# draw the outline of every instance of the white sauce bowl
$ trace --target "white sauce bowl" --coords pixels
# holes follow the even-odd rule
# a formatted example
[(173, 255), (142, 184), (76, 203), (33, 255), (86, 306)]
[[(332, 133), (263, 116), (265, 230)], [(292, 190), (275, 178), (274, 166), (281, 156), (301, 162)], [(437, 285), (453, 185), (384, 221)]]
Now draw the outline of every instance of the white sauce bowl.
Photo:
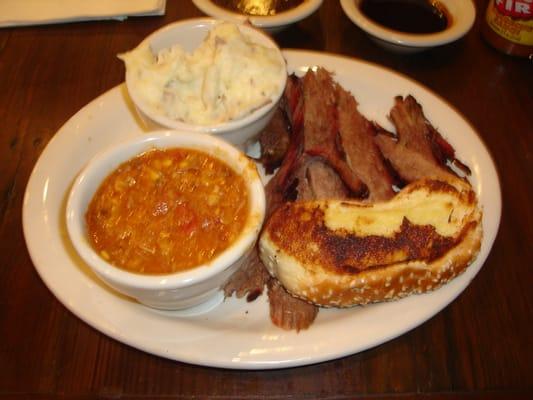
[[(274, 41), (267, 35), (261, 31), (250, 26), (242, 24), (238, 26), (241, 32), (249, 37), (258, 44), (275, 49), (280, 61), (284, 67), (285, 73), (279, 83), (279, 89), (273, 96), (271, 102), (255, 110), (241, 118), (211, 125), (198, 125), (175, 120), (153, 111), (144, 101), (135, 84), (131, 75), (126, 70), (126, 85), (130, 96), (140, 116), (149, 129), (171, 129), (212, 134), (243, 148), (249, 143), (255, 140), (258, 134), (268, 123), (272, 117), (283, 93), (287, 78), (285, 61), (280, 50)], [(186, 20), (170, 24), (154, 32), (142, 41), (141, 45), (148, 43), (154, 55), (163, 49), (178, 45), (188, 52), (194, 51), (202, 42), (212, 28), (221, 21), (208, 18)]]
[(405, 33), (386, 28), (370, 19), (366, 15), (362, 13), (359, 7), (361, 0), (340, 0), (341, 5), (344, 12), (352, 22), (368, 34), (371, 39), (384, 48), (393, 52), (407, 54), (420, 52), (438, 46), (447, 44), (457, 40), (464, 36), (472, 27), (475, 20), (476, 12), (474, 4), (471, 0), (439, 0), (447, 9), (452, 19), (452, 24), (441, 32), (426, 34), (417, 34)]
[[(169, 310), (180, 310), (198, 306), (209, 301), (215, 296), (220, 297), (220, 290), (233, 273), (237, 271), (246, 255), (253, 249), (264, 219), (265, 209), (265, 195), (263, 186), (254, 163), (240, 151), (223, 140), (204, 134), (173, 131), (159, 131), (124, 142), (107, 149), (95, 156), (80, 173), (74, 183), (68, 198), (66, 210), (67, 230), (75, 249), (100, 279), (117, 291), (153, 308)], [(155, 148), (163, 149), (176, 147), (200, 150), (223, 161), (244, 177), (249, 195), (249, 213), (244, 227), (241, 233), (229, 247), (208, 263), (182, 272), (163, 275), (153, 275), (132, 273), (108, 263), (94, 250), (89, 241), (86, 226), (85, 214), (92, 197), (105, 178), (121, 164), (148, 150)]]

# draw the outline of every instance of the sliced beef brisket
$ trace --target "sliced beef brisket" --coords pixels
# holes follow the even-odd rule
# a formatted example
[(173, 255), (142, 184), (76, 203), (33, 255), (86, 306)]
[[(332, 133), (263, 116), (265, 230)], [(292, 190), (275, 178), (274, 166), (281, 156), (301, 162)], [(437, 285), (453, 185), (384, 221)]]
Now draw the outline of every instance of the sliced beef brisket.
[(400, 178), (405, 182), (411, 182), (423, 178), (448, 178), (453, 174), (444, 167), (434, 161), (429, 159), (422, 154), (401, 144), (394, 138), (388, 135), (382, 134), (378, 134), (375, 138), (376, 143), (380, 149), (383, 155), (390, 163)]
[(368, 188), (369, 193), (368, 200), (372, 202), (383, 201), (390, 199), (394, 196), (394, 192), (392, 188), (392, 178), (385, 164), (382, 156), (374, 141), (375, 130), (373, 124), (360, 114), (357, 108), (357, 102), (351, 94), (338, 85), (336, 86), (339, 128), (339, 132), (346, 159), (351, 169), (358, 175)]
[(275, 325), (286, 330), (294, 330), (299, 331), (303, 329), (307, 329), (314, 321), (318, 313), (318, 307), (299, 299), (289, 295), (277, 279), (271, 278), (268, 283), (268, 293), (270, 308), (270, 318)]
[(348, 165), (337, 145), (338, 125), (336, 88), (329, 72), (322, 68), (318, 68), (316, 72), (309, 70), (303, 78), (303, 94), (305, 107), (304, 120), (304, 151), (308, 154), (323, 157), (342, 179), (355, 196), (366, 195), (367, 189), (364, 184)]
[(248, 301), (253, 301), (258, 295), (262, 294), (265, 286), (270, 278), (270, 276), (259, 258), (257, 250), (254, 248), (246, 257), (240, 268), (230, 279), (226, 284), (224, 288), (224, 293), (226, 297), (231, 297), (234, 293), (238, 299), (247, 296)]
[(259, 136), (259, 141), (261, 148), (261, 156), (259, 160), (264, 167), (267, 174), (272, 174), (275, 169), (279, 167), (288, 149), (290, 141), (288, 122), (281, 107), (278, 107), (272, 119)]
[(390, 163), (402, 179), (408, 182), (425, 177), (444, 177), (456, 174), (448, 167), (447, 162), (453, 163), (467, 174), (471, 173), (466, 166), (455, 158), (455, 150), (440, 134), (431, 124), (424, 115), (422, 106), (410, 95), (404, 98), (397, 96), (393, 107), (390, 113), (390, 117), (396, 129), (397, 137), (393, 138), (388, 134), (378, 134), (375, 140), (383, 155)]

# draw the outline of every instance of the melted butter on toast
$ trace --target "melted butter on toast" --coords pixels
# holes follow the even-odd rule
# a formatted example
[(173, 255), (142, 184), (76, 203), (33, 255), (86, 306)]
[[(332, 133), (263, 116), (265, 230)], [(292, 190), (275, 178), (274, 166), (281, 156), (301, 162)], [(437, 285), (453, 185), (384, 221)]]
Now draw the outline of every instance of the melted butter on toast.
[(358, 236), (368, 236), (373, 235), (387, 237), (391, 237), (399, 232), (405, 218), (413, 225), (432, 225), (438, 235), (451, 237), (458, 235), (462, 228), (464, 221), (472, 212), (472, 205), (462, 201), (457, 192), (447, 191), (413, 190), (406, 194), (399, 195), (392, 201), (365, 206), (358, 203), (339, 201), (328, 202), (321, 205), (324, 209), (324, 222), (326, 227), (333, 231), (344, 230)]

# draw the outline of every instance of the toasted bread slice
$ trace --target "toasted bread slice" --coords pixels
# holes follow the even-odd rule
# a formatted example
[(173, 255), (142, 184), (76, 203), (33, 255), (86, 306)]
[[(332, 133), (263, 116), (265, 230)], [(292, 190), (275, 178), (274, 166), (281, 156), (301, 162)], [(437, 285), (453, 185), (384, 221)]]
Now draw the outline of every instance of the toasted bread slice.
[(467, 183), (458, 179), (440, 180), (423, 179), (408, 185), (390, 201), (373, 204), (342, 200), (321, 200), (286, 203), (273, 214), (265, 226), (259, 241), (260, 257), (271, 274), (276, 277), (291, 294), (317, 305), (328, 307), (342, 307), (394, 299), (434, 289), (463, 272), (477, 255), (482, 239), (481, 213), (475, 193)]

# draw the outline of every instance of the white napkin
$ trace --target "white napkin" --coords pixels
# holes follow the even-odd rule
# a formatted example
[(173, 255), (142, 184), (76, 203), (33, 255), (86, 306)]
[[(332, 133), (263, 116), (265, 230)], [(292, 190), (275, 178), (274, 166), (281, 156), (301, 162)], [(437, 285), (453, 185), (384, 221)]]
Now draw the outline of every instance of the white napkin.
[(167, 0), (0, 0), (0, 27), (47, 24), (91, 20), (114, 19), (123, 20), (130, 16), (164, 15)]

